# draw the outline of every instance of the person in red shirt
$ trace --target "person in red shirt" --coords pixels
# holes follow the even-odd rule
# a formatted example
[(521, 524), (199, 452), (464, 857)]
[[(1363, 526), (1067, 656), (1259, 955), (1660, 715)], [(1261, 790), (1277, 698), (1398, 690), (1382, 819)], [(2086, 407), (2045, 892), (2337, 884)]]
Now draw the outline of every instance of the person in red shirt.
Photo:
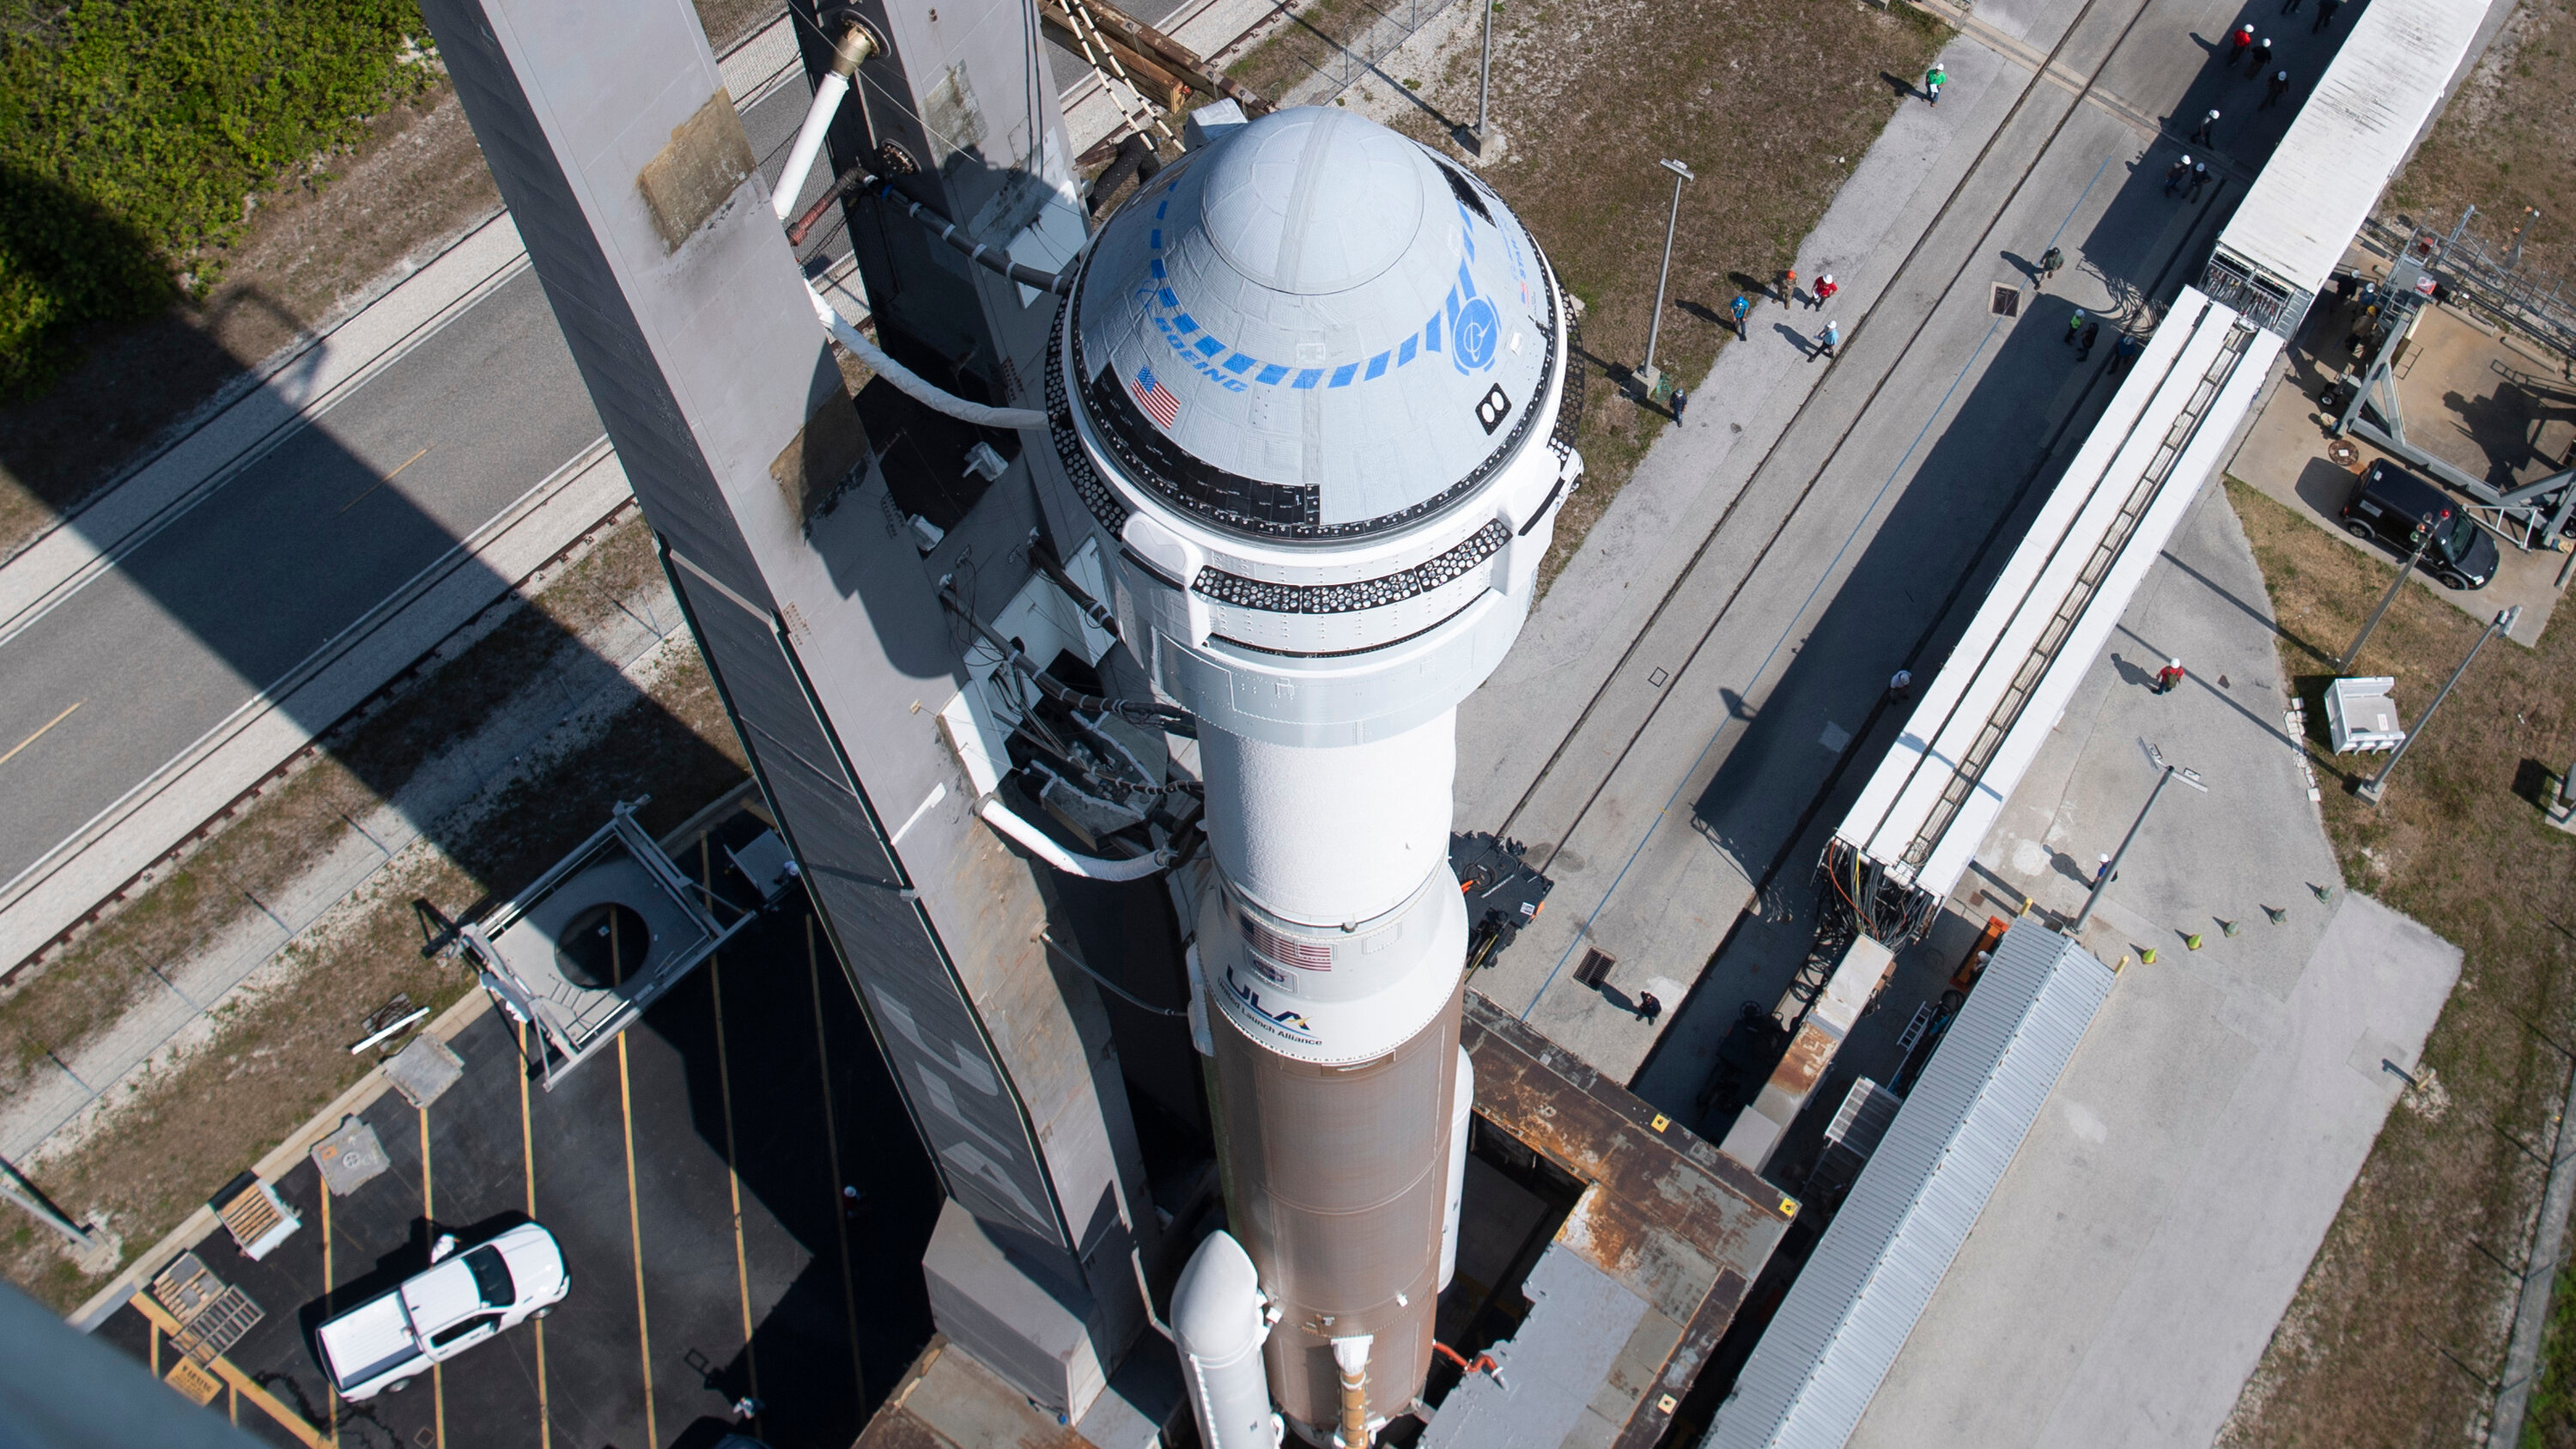
[(2160, 695), (2168, 693), (2184, 681), (2185, 671), (2180, 658), (2171, 658), (2155, 677), (2154, 692)]
[(1819, 309), (1837, 293), (1839, 288), (1834, 278), (1828, 273), (1819, 277), (1812, 290), (1815, 308)]
[(2227, 63), (2229, 67), (2241, 61), (2255, 42), (2255, 30), (2250, 22), (2241, 26), (2230, 35)]

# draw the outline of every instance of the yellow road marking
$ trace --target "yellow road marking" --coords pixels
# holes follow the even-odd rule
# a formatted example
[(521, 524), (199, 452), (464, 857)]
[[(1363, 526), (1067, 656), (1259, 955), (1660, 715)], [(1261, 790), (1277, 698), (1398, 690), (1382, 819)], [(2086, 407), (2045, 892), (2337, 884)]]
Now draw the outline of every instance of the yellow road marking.
[[(233, 1391), (259, 1408), (309, 1449), (326, 1449), (328, 1441), (302, 1416), (289, 1408), (223, 1356), (216, 1356), (210, 1367)], [(180, 1328), (175, 1318), (145, 1291), (138, 1290), (129, 1301), (162, 1334), (174, 1333)]]
[(335, 517), (345, 513), (351, 508), (391, 481), (429, 451), (431, 447), (423, 447), (386, 475), (347, 502), (335, 513)]
[(819, 960), (812, 913), (805, 916), (805, 931), (825, 1122), (827, 1157), (831, 1178), (832, 1209), (839, 1249), (841, 1287), (853, 1366), (853, 1384), (863, 1386), (865, 1381), (855, 1309), (855, 1298), (850, 1273), (847, 1200), (842, 1195), (843, 1180), (837, 1148), (837, 1130), (819, 983)]
[[(431, 1226), (434, 1238), (436, 1231), (436, 1222), (433, 1205), (431, 1143), (426, 1107), (415, 1108), (419, 1126), (421, 1162), (422, 1216)], [(446, 1449), (446, 1432), (442, 1364), (432, 1364), (433, 1396), (437, 1449)]]
[[(331, 1317), (336, 1286), (331, 1201), (332, 1193), (327, 1182), (318, 1182), (320, 1201), (320, 1221), (325, 1275), (322, 1316), (325, 1323)], [(340, 1400), (334, 1384), (327, 1373), (324, 1378), (326, 1401), (330, 1415), (329, 1436), (333, 1449), (340, 1449)]]
[[(638, 1321), (640, 1361), (644, 1380), (644, 1405), (647, 1422), (647, 1444), (660, 1444), (653, 1399), (654, 1395), (637, 1195), (629, 1059), (626, 1034), (620, 1032), (617, 1041), (631, 1243)], [(612, 940), (612, 961), (616, 956), (616, 946)]]
[(83, 699), (69, 706), (5, 753), (0, 755), (0, 764), (4, 764), (16, 755), (29, 747), (87, 702)]
[[(526, 1059), (528, 1026), (521, 1022), (519, 1029), (522, 1063), (518, 1073), (523, 1147), (523, 1173), (527, 1214), (532, 1221), (537, 1216), (533, 1177), (533, 1144)], [(531, 1319), (535, 1337), (536, 1369), (540, 1416), (540, 1449), (551, 1449), (551, 1427), (547, 1393), (544, 1318)]]
[[(711, 952), (707, 965), (710, 979), (713, 1021), (715, 1030), (732, 1218), (732, 1227), (737, 1266), (738, 1296), (751, 1396), (756, 1402), (761, 1397), (748, 1288), (747, 1253), (743, 1221), (727, 1048), (721, 994), (720, 958)], [(712, 902), (712, 871), (707, 836), (700, 835), (702, 884)], [(761, 1430), (755, 1415), (755, 1434)]]

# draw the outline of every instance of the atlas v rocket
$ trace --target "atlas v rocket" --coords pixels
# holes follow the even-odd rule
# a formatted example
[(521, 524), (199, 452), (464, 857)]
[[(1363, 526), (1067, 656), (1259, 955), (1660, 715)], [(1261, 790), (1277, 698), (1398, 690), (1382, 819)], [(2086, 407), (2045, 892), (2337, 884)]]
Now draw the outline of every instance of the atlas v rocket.
[(1207, 1440), (1221, 1449), (1270, 1442), (1268, 1428), (1245, 1420), (1245, 1336), (1264, 1325), (1267, 1397), (1304, 1439), (1354, 1446), (1416, 1400), (1430, 1363), (1435, 1306), (1453, 1251), (1469, 1074), (1459, 1048), (1468, 916), (1449, 859), (1457, 704), (1497, 666), (1522, 624), (1556, 510), (1582, 470), (1559, 420), (1570, 352), (1566, 301), (1539, 248), (1494, 191), (1431, 150), (1346, 111), (1297, 108), (1224, 130), (1143, 187), (1091, 240), (1058, 323), (1047, 396), (1053, 441), (1084, 511), (1114, 543), (1117, 618), (1159, 692), (1198, 720), (1215, 884), (1199, 907), (1194, 965), (1207, 1002), (1217, 1138), (1234, 1240), (1212, 1238), (1186, 1272), (1173, 1309)]
[[(1160, 1241), (1103, 1007), (1050, 934), (1032, 868), (1138, 880), (1172, 857), (1079, 858), (1013, 810), (966, 699), (992, 694), (958, 646), (991, 613), (947, 584), (970, 568), (992, 597), (1027, 598), (1035, 535), (1095, 581), (1160, 703), (1131, 702), (1134, 718), (1194, 717), (1214, 882), (1196, 904), (1193, 990), (1230, 1231), (1206, 1239), (1181, 1276), (1169, 1315), (1210, 1449), (1270, 1448), (1281, 1432), (1355, 1449), (1420, 1395), (1454, 1241), (1471, 1082), (1459, 1046), (1468, 917), (1448, 858), (1457, 704), (1495, 668), (1521, 627), (1556, 510), (1582, 473), (1563, 410), (1572, 348), (1566, 299), (1536, 244), (1490, 188), (1432, 150), (1336, 108), (1193, 120), (1194, 144), (1087, 235), (1056, 98), (1016, 9), (792, 1), (815, 96), (772, 196), (692, 12), (669, 0), (605, 13), (555, 0), (425, 0), (423, 8), (770, 806), (802, 867), (817, 922), (858, 992), (949, 1194), (924, 1265), (936, 1315), (1036, 1402), (1078, 1419), (1152, 1311), (1144, 1284)], [(824, 339), (827, 331), (922, 406), (1024, 443), (945, 534), (908, 528)], [(823, 152), (847, 193), (880, 348), (821, 302), (778, 230), (799, 180)]]

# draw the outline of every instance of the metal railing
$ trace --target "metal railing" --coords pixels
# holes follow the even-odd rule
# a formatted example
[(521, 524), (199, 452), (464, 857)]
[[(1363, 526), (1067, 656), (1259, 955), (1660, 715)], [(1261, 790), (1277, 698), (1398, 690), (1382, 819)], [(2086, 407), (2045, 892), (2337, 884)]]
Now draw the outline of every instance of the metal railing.
[(2431, 268), (2443, 280), (2454, 302), (2474, 307), (2569, 358), (2576, 359), (2576, 293), (2569, 293), (2562, 278), (2520, 263), (2518, 245), (2492, 243), (2461, 224), (2477, 219), (2474, 206), (2463, 216), (2375, 216), (2365, 223), (2358, 240), (2374, 254), (2394, 260), (2419, 235), (2450, 238)]

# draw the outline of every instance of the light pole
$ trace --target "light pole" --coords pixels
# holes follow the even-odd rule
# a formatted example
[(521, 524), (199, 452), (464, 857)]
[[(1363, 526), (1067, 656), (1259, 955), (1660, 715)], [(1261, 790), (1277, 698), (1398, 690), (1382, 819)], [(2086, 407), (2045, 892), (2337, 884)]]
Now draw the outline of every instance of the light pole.
[(2419, 564), (2433, 537), (2434, 520), (2428, 518), (2421, 522), (2414, 546), (2381, 600), (2344, 654), (2334, 665), (2334, 674), (2345, 674), (2357, 659), (2365, 643), (2382, 619), (2405, 582)]
[(2358, 787), (2357, 795), (2375, 805), (2381, 803), (2387, 781), (2397, 765), (2466, 671), (2486, 642), (2497, 633), (2509, 630), (2518, 617), (2521, 606), (2515, 605), (2500, 612), (2472, 645), (2466, 656), (2400, 742), (2378, 774)]
[(78, 1253), (95, 1254), (100, 1246), (99, 1240), (65, 1214), (12, 1164), (0, 1158), (0, 1197), (16, 1205), (70, 1242)]
[(1481, 159), (1485, 154), (1488, 140), (1487, 124), (1490, 89), (1490, 73), (1493, 31), (1493, 14), (1500, 0), (1483, 0), (1483, 39), (1480, 66), (1479, 109), (1474, 129), (1475, 149)]
[(2069, 937), (2079, 934), (2088, 920), (2167, 783), (2177, 778), (2202, 793), (2208, 793), (2208, 787), (2194, 771), (2166, 761), (2156, 746), (2149, 744), (2145, 747), (2149, 759), (2161, 772), (2140, 811), (2107, 864), (2103, 865), (2081, 909), (2064, 930)]
[(1678, 207), (1683, 184), (1697, 178), (1683, 162), (1665, 158), (1660, 164), (1676, 176), (1653, 315), (1650, 321), (1650, 334), (1643, 365), (1636, 377), (1651, 397), (1661, 389), (1662, 380), (1654, 365), (1654, 357), (1659, 336), (1660, 320), (1665, 300), (1671, 254), (1677, 225)]

